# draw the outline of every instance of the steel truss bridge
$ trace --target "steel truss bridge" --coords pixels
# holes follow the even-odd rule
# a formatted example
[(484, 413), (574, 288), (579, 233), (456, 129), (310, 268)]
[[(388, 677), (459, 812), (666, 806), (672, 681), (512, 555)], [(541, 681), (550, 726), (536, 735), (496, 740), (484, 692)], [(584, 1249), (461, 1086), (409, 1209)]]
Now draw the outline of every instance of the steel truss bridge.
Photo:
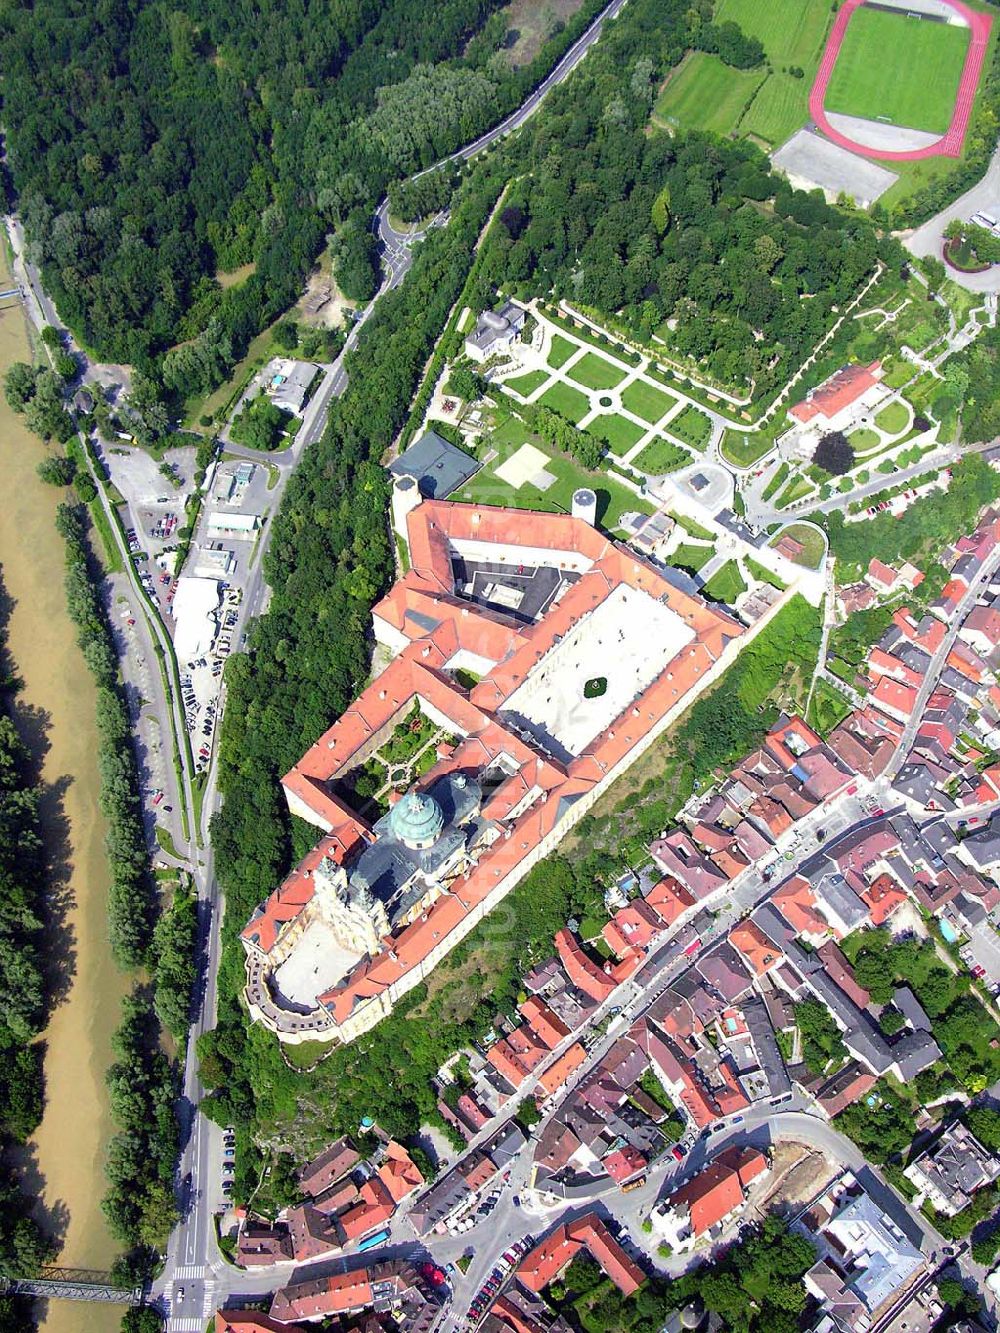
[(33, 1278), (0, 1276), (0, 1291), (38, 1298), (69, 1300), (138, 1306), (144, 1301), (142, 1287), (124, 1288), (113, 1284), (110, 1273), (92, 1270), (56, 1267), (45, 1267)]

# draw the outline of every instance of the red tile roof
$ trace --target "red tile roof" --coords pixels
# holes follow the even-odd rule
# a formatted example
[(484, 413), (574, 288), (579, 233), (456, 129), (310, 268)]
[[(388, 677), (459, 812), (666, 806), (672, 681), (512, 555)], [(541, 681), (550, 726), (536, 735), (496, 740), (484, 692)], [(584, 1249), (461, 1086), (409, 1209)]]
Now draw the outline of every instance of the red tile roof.
[(850, 405), (878, 383), (875, 373), (880, 369), (881, 362), (874, 361), (868, 365), (848, 365), (837, 371), (822, 384), (808, 394), (806, 399), (789, 408), (789, 414), (804, 424), (819, 416), (828, 420)]
[(589, 1213), (573, 1222), (562, 1224), (525, 1256), (516, 1271), (517, 1279), (531, 1291), (539, 1292), (557, 1276), (584, 1248), (623, 1294), (629, 1296), (641, 1286), (646, 1276), (614, 1238), (596, 1213)]
[[(724, 612), (676, 588), (658, 570), (578, 518), (426, 501), (408, 516), (412, 568), (375, 611), (412, 640), (282, 780), (288, 798), (331, 832), (252, 918), (242, 933), (246, 946), (268, 954), (284, 928), (313, 898), (312, 874), (324, 855), (345, 863), (372, 834), (332, 793), (329, 785), (420, 699), (446, 718), (463, 739), (423, 777), (425, 786), (447, 771), (480, 771), (504, 753), (520, 770), (494, 792), (484, 807), (484, 817), (503, 821), (531, 790), (541, 793), (511, 824), (510, 833), (483, 852), (476, 867), (433, 904), (426, 913), (392, 938), (391, 947), (359, 963), (349, 975), (319, 999), (341, 1024), (366, 1000), (380, 995), (420, 964), (554, 828), (567, 802), (589, 791), (641, 742), (650, 729), (698, 683), (742, 627)], [(539, 754), (494, 715), (538, 661), (575, 622), (622, 584), (641, 591), (669, 606), (695, 632), (695, 637), (620, 717), (567, 766)], [(542, 547), (565, 555), (586, 571), (538, 623), (517, 629), (454, 596), (450, 541), (496, 542), (508, 554), (518, 547)], [(468, 694), (441, 672), (466, 637), (498, 654), (496, 668)], [(440, 627), (431, 631), (412, 618), (412, 610), (428, 610), (431, 602)], [(614, 974), (625, 975), (639, 963), (630, 956)]]
[(740, 1148), (735, 1146), (725, 1150), (698, 1174), (671, 1195), (668, 1202), (674, 1208), (687, 1208), (690, 1218), (691, 1232), (696, 1238), (704, 1234), (743, 1205), (747, 1190), (752, 1180), (767, 1170), (767, 1160), (759, 1150), (750, 1147)]

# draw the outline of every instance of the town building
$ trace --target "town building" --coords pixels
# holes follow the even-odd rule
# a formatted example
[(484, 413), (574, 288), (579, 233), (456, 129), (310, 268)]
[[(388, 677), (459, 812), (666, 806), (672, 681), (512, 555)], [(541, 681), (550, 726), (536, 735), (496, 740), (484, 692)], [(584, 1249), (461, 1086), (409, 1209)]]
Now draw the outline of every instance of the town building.
[[(721, 609), (675, 587), (662, 573), (579, 518), (428, 501), (406, 514), (412, 567), (373, 610), (376, 639), (394, 655), (388, 666), (282, 781), (290, 811), (321, 828), (323, 839), (252, 917), (242, 934), (247, 960), (246, 1002), (252, 1015), (289, 1043), (318, 1039), (349, 1041), (376, 1024), (551, 850), (608, 786), (733, 658), (742, 627)], [(355, 775), (374, 766), (383, 774), (383, 814), (365, 816), (352, 796)], [(428, 768), (396, 763), (393, 740), (426, 723)]]
[(654, 1228), (677, 1253), (693, 1249), (701, 1239), (717, 1239), (745, 1207), (752, 1182), (763, 1177), (769, 1170), (767, 1158), (755, 1148), (732, 1146), (723, 1151), (706, 1167), (653, 1208), (649, 1216)]
[(953, 1216), (967, 1206), (975, 1192), (1000, 1177), (1000, 1159), (984, 1147), (963, 1122), (959, 1121), (946, 1129), (933, 1147), (903, 1169), (904, 1174), (918, 1189), (916, 1206), (928, 1199), (936, 1211), (947, 1216)]
[(484, 362), (490, 357), (503, 352), (519, 339), (525, 323), (526, 311), (512, 301), (507, 301), (499, 309), (484, 312), (478, 316), (474, 331), (466, 337), (464, 344), (465, 354), (476, 362)]
[(830, 1329), (864, 1333), (927, 1271), (923, 1255), (915, 1238), (916, 1229), (894, 1199), (892, 1213), (865, 1191), (851, 1173), (844, 1174), (798, 1218), (797, 1224), (818, 1250), (818, 1259), (804, 1276), (805, 1289), (820, 1303)]
[(271, 366), (267, 387), (267, 392), (274, 406), (295, 416), (301, 417), (306, 403), (309, 389), (319, 372), (319, 366), (308, 362), (288, 359), (280, 359)]
[(844, 366), (820, 385), (808, 393), (805, 399), (789, 407), (789, 416), (801, 424), (815, 423), (828, 431), (841, 429), (853, 425), (858, 411), (874, 404), (885, 393), (880, 384), (881, 362), (875, 361), (867, 365), (856, 364)]

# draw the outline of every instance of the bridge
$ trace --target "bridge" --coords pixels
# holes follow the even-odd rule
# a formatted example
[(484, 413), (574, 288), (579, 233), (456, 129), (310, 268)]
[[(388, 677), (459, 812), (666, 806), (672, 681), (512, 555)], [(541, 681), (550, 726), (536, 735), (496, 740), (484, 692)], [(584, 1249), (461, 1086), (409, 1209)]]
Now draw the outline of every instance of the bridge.
[(58, 1299), (138, 1306), (142, 1304), (144, 1294), (142, 1287), (124, 1288), (114, 1285), (110, 1273), (92, 1270), (56, 1267), (41, 1268), (38, 1275), (31, 1278), (0, 1275), (0, 1292), (47, 1299)]

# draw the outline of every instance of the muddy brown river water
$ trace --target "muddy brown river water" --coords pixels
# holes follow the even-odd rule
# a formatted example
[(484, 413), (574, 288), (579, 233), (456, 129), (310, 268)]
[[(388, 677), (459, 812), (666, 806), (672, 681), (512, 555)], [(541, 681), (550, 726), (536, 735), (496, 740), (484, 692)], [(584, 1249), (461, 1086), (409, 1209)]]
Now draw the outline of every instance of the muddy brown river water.
[[(47, 718), (42, 775), (47, 842), (66, 872), (57, 876), (56, 893), (65, 899), (64, 926), (70, 954), (66, 985), (54, 1005), (45, 1037), (46, 1110), (30, 1148), (43, 1210), (58, 1219), (62, 1248), (58, 1261), (66, 1266), (107, 1269), (119, 1248), (107, 1230), (99, 1203), (104, 1192), (103, 1157), (112, 1130), (103, 1078), (112, 1057), (110, 1042), (127, 982), (113, 963), (107, 937), (106, 899), (108, 874), (104, 845), (105, 826), (98, 807), (97, 740), (94, 685), (84, 665), (66, 609), (63, 587), (63, 547), (53, 522), (62, 493), (38, 480), (35, 469), (47, 449), (9, 408), (0, 393), (0, 455), (4, 490), (0, 506), (0, 566), (5, 590), (14, 603), (9, 622), (9, 649), (24, 687), (18, 698), (19, 709), (40, 710)], [(119, 1327), (122, 1309), (54, 1301), (41, 1310), (46, 1333), (111, 1333)], [(0, 376), (13, 361), (31, 359), (24, 317), (19, 306), (0, 311)], [(0, 247), (0, 291), (10, 286), (7, 256)]]

